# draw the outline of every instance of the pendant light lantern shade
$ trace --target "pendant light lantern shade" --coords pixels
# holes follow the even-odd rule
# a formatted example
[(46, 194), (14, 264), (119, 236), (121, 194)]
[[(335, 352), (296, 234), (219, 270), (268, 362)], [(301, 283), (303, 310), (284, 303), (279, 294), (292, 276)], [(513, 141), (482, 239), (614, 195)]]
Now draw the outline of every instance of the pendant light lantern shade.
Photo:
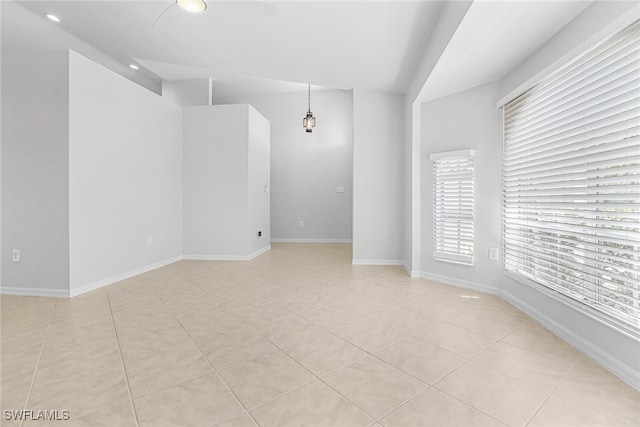
[(315, 128), (315, 119), (310, 111), (308, 111), (306, 116), (303, 120), (303, 127), (305, 128), (306, 132), (311, 133), (313, 128), (314, 126)]
[(308, 110), (306, 114), (306, 116), (303, 120), (303, 126), (305, 129), (306, 133), (311, 133), (316, 124), (316, 120), (312, 113), (310, 109), (310, 85), (308, 85)]

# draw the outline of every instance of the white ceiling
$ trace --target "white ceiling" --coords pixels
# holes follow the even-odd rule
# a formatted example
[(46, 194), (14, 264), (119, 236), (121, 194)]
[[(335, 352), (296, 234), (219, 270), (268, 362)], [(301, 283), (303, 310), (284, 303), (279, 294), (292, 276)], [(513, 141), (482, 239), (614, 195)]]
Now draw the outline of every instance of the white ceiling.
[[(174, 6), (173, 1), (18, 0), (18, 8), (34, 19), (23, 16), (13, 25), (12, 16), (5, 17), (9, 1), (1, 0), (3, 8), (2, 53), (32, 50), (34, 45), (75, 48), (64, 31), (41, 31), (44, 24), (62, 29), (104, 53), (104, 58), (94, 58), (95, 54), (83, 54), (150, 88), (161, 79), (170, 80), (209, 77), (214, 80), (214, 94), (218, 96), (257, 94), (306, 90), (307, 82), (317, 87), (346, 89), (359, 88), (404, 93), (426, 49), (443, 7), (443, 2), (430, 0), (396, 1), (363, 0), (231, 1), (208, 0), (208, 11), (200, 15), (189, 14)], [(592, 0), (550, 1), (528, 0), (476, 0), (472, 4), (433, 70), (421, 95), (426, 100), (453, 93), (503, 77), (591, 4)], [(51, 25), (44, 17), (44, 13), (53, 13), (61, 19), (60, 23)], [(133, 61), (142, 68), (134, 72), (125, 66)], [(105, 64), (107, 57), (115, 59), (114, 64)]]
[[(210, 77), (222, 87), (225, 80), (237, 86), (238, 77), (247, 77), (250, 85), (264, 86), (264, 79), (276, 79), (275, 86), (281, 88), (284, 81), (347, 89), (358, 87), (403, 93), (429, 39), (429, 35), (443, 5), (435, 1), (208, 1), (208, 9), (205, 14), (194, 15), (172, 6), (173, 1), (18, 1), (22, 5), (40, 16), (50, 12), (62, 19), (58, 26), (122, 62), (137, 61), (152, 78), (177, 79), (195, 77)], [(167, 7), (171, 8), (152, 26)]]
[(521, 1), (517, 0), (503, 1), (477, 0), (472, 4), (429, 77), (420, 97), (424, 102), (500, 79), (517, 66), (590, 5), (593, 0), (553, 1)]

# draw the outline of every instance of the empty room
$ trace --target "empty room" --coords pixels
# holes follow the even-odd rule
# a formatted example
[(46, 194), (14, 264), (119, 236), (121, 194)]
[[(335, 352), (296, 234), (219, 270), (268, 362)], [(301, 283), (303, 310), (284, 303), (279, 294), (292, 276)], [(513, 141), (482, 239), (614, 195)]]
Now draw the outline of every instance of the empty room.
[(394, 427), (451, 426), (640, 426), (640, 5), (637, 1), (573, 0), (296, 0), (1, 0), (0, 127), (0, 425), (9, 427), (54, 426), (248, 426)]

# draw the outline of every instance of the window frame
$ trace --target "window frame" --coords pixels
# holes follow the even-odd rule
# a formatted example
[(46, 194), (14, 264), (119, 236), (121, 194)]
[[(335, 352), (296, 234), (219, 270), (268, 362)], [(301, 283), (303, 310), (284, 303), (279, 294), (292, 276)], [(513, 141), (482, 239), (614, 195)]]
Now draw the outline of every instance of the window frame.
[[(597, 291), (601, 288), (606, 290), (606, 286), (602, 285), (606, 280), (600, 279), (593, 271), (597, 272), (606, 270), (599, 265), (618, 265), (594, 255), (593, 259), (586, 255), (582, 255), (581, 264), (589, 271), (588, 275), (594, 275), (596, 283), (592, 285), (594, 289), (589, 289), (589, 292), (597, 295), (587, 297), (585, 293), (581, 299), (569, 291), (565, 292), (559, 289), (561, 286), (552, 282), (545, 284), (538, 274), (534, 279), (507, 266), (507, 261), (508, 251), (512, 251), (512, 249), (507, 249), (507, 212), (506, 208), (507, 194), (507, 188), (506, 167), (507, 160), (506, 153), (508, 141), (507, 140), (507, 119), (505, 118), (506, 106), (513, 102), (527, 102), (520, 99), (524, 96), (529, 96), (529, 93), (533, 90), (541, 83), (555, 82), (553, 77), (556, 73), (560, 73), (569, 68), (576, 62), (587, 57), (589, 53), (611, 41), (615, 41), (617, 37), (628, 31), (631, 27), (636, 26), (635, 31), (640, 31), (640, 21), (636, 21), (617, 31), (617, 32), (561, 66), (548, 76), (540, 80), (540, 82), (506, 104), (503, 109), (503, 165), (502, 190), (503, 194), (502, 199), (502, 249), (503, 253), (502, 262), (502, 266), (506, 276), (541, 291), (566, 305), (571, 306), (599, 321), (637, 339), (640, 335), (640, 314), (631, 314), (627, 320), (624, 316), (617, 315), (617, 309), (611, 309), (607, 304), (603, 303), (604, 299), (611, 300), (611, 296), (600, 296), (598, 301)], [(637, 295), (640, 290), (634, 286), (637, 282), (637, 269), (631, 268), (632, 272), (630, 280), (631, 286), (623, 285), (631, 288), (630, 295), (631, 305), (638, 313), (637, 302)], [(589, 242), (585, 237), (585, 248), (589, 245), (596, 247), (602, 247), (606, 241), (606, 237), (612, 239), (612, 235), (607, 235), (606, 232), (600, 231), (599, 234), (594, 233), (591, 237), (594, 242)], [(562, 232), (562, 228), (556, 225), (555, 229), (552, 225), (547, 225), (552, 233), (558, 234)], [(534, 265), (539, 265), (540, 257), (533, 255), (528, 262)], [(636, 115), (630, 115), (629, 112), (634, 111), (636, 107), (629, 107), (624, 114), (628, 117), (635, 119)], [(633, 220), (637, 211), (634, 207), (629, 215), (632, 219), (631, 224), (635, 224)], [(582, 288), (590, 288), (588, 280), (582, 280)], [(546, 114), (549, 114), (558, 105), (550, 104)], [(585, 190), (598, 188), (595, 184), (592, 186), (585, 184)], [(586, 158), (593, 158), (599, 154), (589, 154), (583, 156)], [(548, 163), (542, 163), (543, 166), (553, 165), (554, 160), (549, 160)], [(637, 255), (632, 258), (634, 266), (637, 263), (638, 259)], [(611, 205), (610, 201), (602, 204), (605, 208)], [(560, 226), (569, 222), (565, 220), (564, 222), (558, 221)], [(636, 179), (640, 175), (632, 174), (632, 179)], [(608, 193), (604, 193), (601, 199), (605, 200)], [(567, 252), (574, 256), (577, 249), (572, 252)], [(619, 164), (623, 164), (624, 159), (622, 157)], [(528, 252), (524, 248), (519, 253)], [(636, 252), (632, 245), (631, 253)], [(517, 203), (509, 207), (518, 207)], [(584, 209), (578, 212), (590, 212)], [(608, 53), (606, 45), (604, 52)], [(539, 93), (532, 95), (540, 97)], [(523, 190), (518, 195), (525, 194)], [(616, 45), (612, 42), (609, 47)], [(632, 143), (631, 148), (637, 147)], [(631, 138), (637, 137), (633, 133)], [(594, 90), (590, 86), (588, 90)], [(597, 217), (592, 221), (598, 221)], [(517, 231), (511, 234), (517, 235)], [(605, 235), (605, 238), (598, 238)], [(596, 176), (600, 179), (600, 174)], [(602, 194), (599, 192), (593, 194)], [(557, 264), (561, 266), (562, 262)], [(589, 173), (588, 169), (585, 174)], [(616, 228), (612, 227), (607, 230)], [(545, 170), (552, 169), (550, 167)], [(633, 183), (629, 185), (637, 185)], [(629, 242), (633, 242), (632, 238)], [(540, 146), (534, 148), (540, 148)]]
[[(433, 217), (432, 225), (433, 229), (433, 258), (440, 261), (473, 267), (475, 260), (475, 149), (469, 149), (460, 150), (430, 154), (429, 158), (432, 162), (433, 170), (433, 207), (432, 211)], [(469, 162), (470, 176), (470, 192), (468, 182), (465, 189), (461, 189), (462, 184), (458, 184), (458, 197), (459, 210), (464, 204), (470, 212), (468, 218), (459, 218), (455, 221), (450, 221), (447, 226), (451, 231), (451, 222), (457, 222), (453, 229), (453, 233), (457, 235), (457, 239), (445, 236), (444, 232), (446, 220), (444, 216), (443, 208), (439, 207), (444, 205), (445, 200), (438, 197), (444, 193), (437, 188), (446, 184), (439, 180), (439, 166), (447, 162), (457, 163), (462, 162)], [(457, 242), (457, 252), (443, 250), (444, 246), (450, 245)], [(464, 250), (470, 249), (471, 254), (464, 254)], [(448, 213), (455, 214), (455, 208)], [(469, 196), (471, 205), (469, 207)], [(464, 177), (464, 172), (460, 177)]]

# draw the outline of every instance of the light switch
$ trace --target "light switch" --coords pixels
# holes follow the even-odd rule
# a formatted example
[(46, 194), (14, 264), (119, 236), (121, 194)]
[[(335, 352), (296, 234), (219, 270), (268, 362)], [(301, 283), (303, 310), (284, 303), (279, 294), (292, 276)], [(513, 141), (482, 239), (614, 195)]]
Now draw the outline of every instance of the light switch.
[(18, 249), (13, 249), (12, 252), (12, 261), (15, 262), (20, 262), (21, 257), (20, 250)]
[(335, 192), (340, 193), (344, 193), (345, 191), (345, 190), (344, 186), (338, 186), (337, 189), (337, 191)]

